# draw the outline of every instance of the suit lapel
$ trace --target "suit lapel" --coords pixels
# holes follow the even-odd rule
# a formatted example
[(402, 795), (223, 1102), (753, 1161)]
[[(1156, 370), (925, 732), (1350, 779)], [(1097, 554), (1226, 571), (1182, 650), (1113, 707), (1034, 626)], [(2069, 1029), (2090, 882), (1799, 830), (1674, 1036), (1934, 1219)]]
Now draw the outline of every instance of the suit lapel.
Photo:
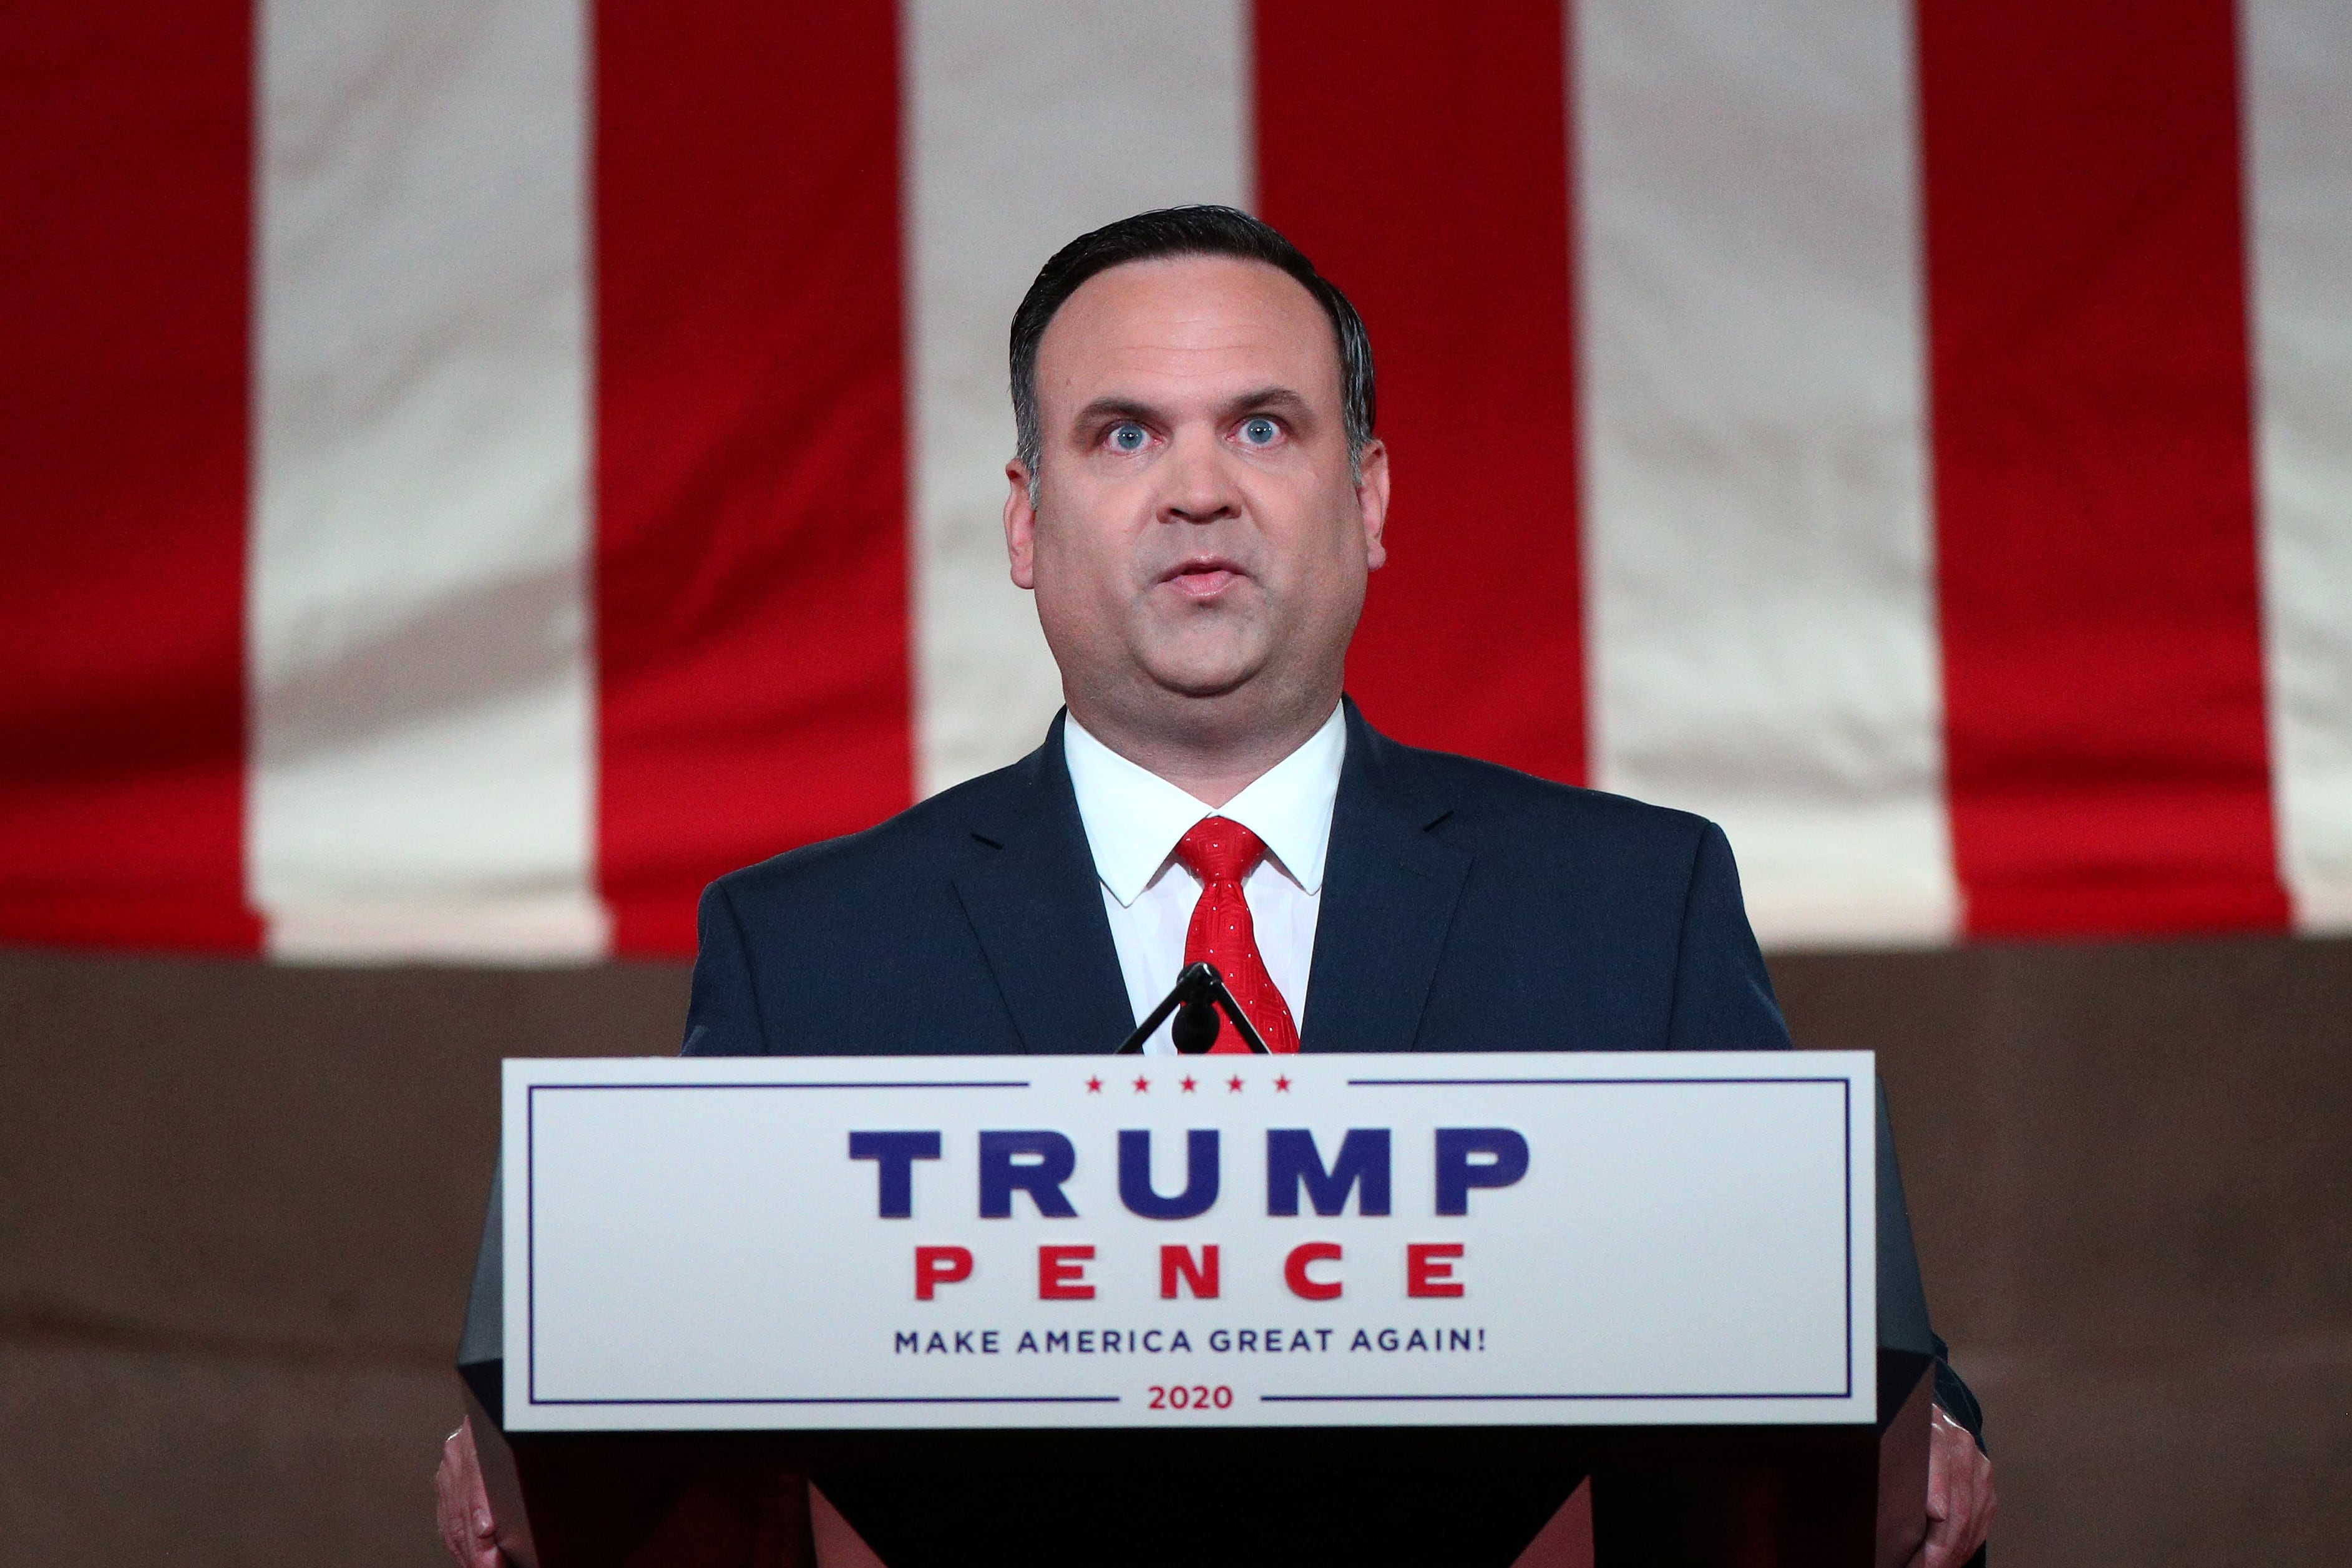
[(1335, 806), (1311, 968), (1302, 1050), (1323, 1051), (1402, 1051), (1412, 1049), (1442, 949), (1473, 855), (1428, 831), (1451, 813), (1444, 805), (1412, 789), (1399, 748), (1370, 730), (1351, 701), (1347, 704), (1348, 748)]
[(1024, 1047), (1030, 1053), (1108, 1053), (1135, 1025), (1065, 758), (1062, 717), (1056, 716), (1044, 746), (1016, 767), (1020, 786), (1001, 814), (973, 825), (973, 836), (992, 848), (954, 877), (954, 885)]

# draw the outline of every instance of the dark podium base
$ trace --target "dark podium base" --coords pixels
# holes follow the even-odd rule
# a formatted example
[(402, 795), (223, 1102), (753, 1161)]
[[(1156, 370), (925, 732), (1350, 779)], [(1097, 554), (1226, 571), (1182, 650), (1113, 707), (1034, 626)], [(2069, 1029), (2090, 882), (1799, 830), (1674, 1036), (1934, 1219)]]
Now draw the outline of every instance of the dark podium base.
[(814, 1561), (804, 1476), (811, 1477), (890, 1568), (1012, 1561), (1158, 1563), (1510, 1565), (1586, 1476), (1591, 1476), (1595, 1568), (1905, 1568), (1923, 1539), (1930, 1380), (1926, 1358), (1882, 1350), (1878, 1427), (1123, 1430), (1076, 1432), (499, 1434), (495, 1364), (467, 1368), (469, 1402), (504, 1544), (524, 1568), (793, 1568)]

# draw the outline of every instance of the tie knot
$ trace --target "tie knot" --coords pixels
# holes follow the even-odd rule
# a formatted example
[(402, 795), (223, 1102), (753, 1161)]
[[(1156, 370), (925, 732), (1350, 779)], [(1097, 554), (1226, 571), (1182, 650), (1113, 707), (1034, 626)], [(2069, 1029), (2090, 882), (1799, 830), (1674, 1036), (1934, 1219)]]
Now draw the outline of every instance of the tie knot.
[(1201, 821), (1184, 834), (1176, 847), (1176, 857), (1203, 883), (1239, 882), (1266, 852), (1265, 844), (1254, 832), (1235, 821), (1214, 816)]

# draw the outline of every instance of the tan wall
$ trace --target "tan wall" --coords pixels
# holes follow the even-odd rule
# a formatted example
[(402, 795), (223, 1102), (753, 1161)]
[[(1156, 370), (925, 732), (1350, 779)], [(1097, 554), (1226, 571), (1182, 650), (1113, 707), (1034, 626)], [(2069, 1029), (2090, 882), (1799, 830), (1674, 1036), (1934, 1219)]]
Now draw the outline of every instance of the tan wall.
[[(449, 1363), (494, 1138), (495, 1061), (503, 1054), (667, 1052), (675, 1048), (686, 976), (667, 966), (522, 973), (307, 969), (7, 953), (0, 965), (0, 1561), (49, 1563), (432, 1563), (429, 1469), (456, 1406)], [(1885, 1063), (1937, 1318), (1987, 1405), (2005, 1503), (1998, 1555), (2004, 1567), (2339, 1563), (2352, 1480), (2352, 944), (2268, 941), (1780, 959), (1774, 967), (1801, 1042), (1878, 1048)]]

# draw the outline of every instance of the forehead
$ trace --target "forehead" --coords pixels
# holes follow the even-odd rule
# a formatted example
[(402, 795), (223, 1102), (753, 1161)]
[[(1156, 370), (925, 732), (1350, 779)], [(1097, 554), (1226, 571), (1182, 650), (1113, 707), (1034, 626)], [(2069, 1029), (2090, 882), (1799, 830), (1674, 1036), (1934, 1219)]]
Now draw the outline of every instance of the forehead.
[(1050, 402), (1118, 394), (1165, 396), (1281, 385), (1316, 401), (1339, 399), (1337, 336), (1323, 308), (1298, 281), (1267, 263), (1223, 256), (1171, 257), (1123, 264), (1089, 277), (1055, 312), (1039, 345), (1039, 394)]

